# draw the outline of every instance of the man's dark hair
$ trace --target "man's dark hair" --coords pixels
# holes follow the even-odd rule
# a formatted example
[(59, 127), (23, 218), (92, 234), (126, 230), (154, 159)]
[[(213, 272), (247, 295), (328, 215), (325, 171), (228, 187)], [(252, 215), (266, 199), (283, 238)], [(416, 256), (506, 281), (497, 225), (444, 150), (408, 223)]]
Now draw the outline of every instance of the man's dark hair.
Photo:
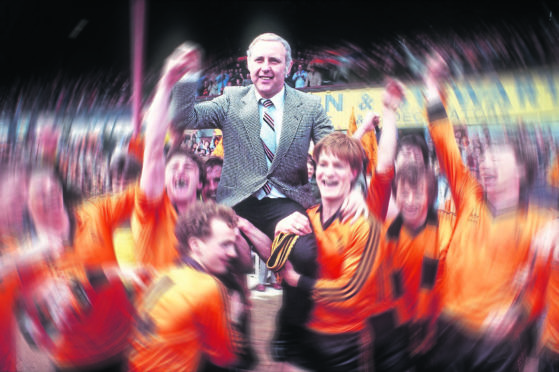
[(209, 167), (219, 166), (223, 167), (223, 160), (221, 157), (215, 156), (211, 156), (204, 162), (205, 169), (211, 168)]
[(409, 133), (411, 134), (406, 134), (401, 137), (398, 142), (396, 153), (396, 157), (399, 152), (400, 152), (402, 147), (406, 145), (420, 148), (423, 156), (424, 161), (424, 165), (427, 166), (429, 162), (429, 152), (427, 144), (424, 136), (414, 133)]
[(523, 138), (519, 135), (514, 135), (509, 143), (513, 150), (517, 164), (520, 169), (519, 201), (521, 205), (525, 206), (528, 205), (530, 193), (538, 172), (538, 165), (537, 150), (534, 144), (529, 139)]
[(122, 178), (129, 180), (137, 179), (140, 175), (142, 167), (140, 163), (135, 156), (128, 154), (119, 154), (114, 157), (111, 161), (110, 168), (110, 174), (111, 180)]
[(425, 177), (428, 200), (428, 205), (432, 206), (436, 199), (437, 195), (437, 180), (435, 175), (431, 168), (413, 163), (404, 163), (397, 171), (392, 183), (392, 191), (395, 196), (397, 192), (398, 184), (401, 182), (408, 184), (413, 188), (416, 188), (421, 180)]

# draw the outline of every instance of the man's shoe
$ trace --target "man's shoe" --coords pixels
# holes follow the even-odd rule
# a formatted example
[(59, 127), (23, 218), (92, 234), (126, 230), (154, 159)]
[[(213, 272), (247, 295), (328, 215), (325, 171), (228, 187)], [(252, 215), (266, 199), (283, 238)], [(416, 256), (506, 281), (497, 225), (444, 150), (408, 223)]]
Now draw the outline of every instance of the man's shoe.
[(281, 290), (282, 288), (281, 284), (277, 283), (274, 283), (273, 285), (272, 283), (272, 287), (277, 290)]
[(260, 292), (264, 292), (266, 289), (266, 287), (262, 284), (258, 284), (257, 286), (256, 284), (255, 290)]

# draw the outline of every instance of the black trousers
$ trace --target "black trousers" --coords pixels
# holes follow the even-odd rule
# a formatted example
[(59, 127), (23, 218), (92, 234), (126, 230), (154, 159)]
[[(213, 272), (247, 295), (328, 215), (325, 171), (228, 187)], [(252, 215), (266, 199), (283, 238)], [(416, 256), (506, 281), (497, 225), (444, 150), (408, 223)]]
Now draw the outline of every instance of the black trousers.
[(307, 331), (301, 347), (305, 355), (304, 361), (298, 365), (312, 371), (321, 372), (363, 372), (369, 370), (368, 364), (371, 357), (367, 355), (366, 350), (370, 348), (370, 339), (365, 337), (363, 333), (323, 334)]
[(64, 367), (53, 365), (54, 371), (59, 372), (123, 372), (127, 371), (128, 367), (128, 362), (127, 358), (123, 355), (118, 355), (106, 361), (91, 365), (86, 366)]
[(559, 354), (556, 353), (545, 347), (541, 352), (538, 361), (538, 372), (559, 372)]
[[(282, 304), (277, 316), (276, 329), (271, 346), (272, 357), (277, 361), (291, 361), (296, 364), (297, 355), (301, 352), (300, 346), (298, 341), (310, 314), (312, 307), (312, 301), (310, 293), (301, 289), (289, 286), (285, 282), (281, 284), (283, 288)], [(282, 219), (296, 211), (306, 215), (306, 211), (304, 207), (289, 198), (279, 198), (275, 199), (267, 198), (260, 200), (250, 197), (233, 207), (238, 215), (248, 220), (273, 240), (276, 224)], [(317, 246), (314, 233), (299, 237), (293, 248), (289, 260), (299, 274), (312, 278), (316, 278), (318, 269), (317, 260)]]
[(434, 348), (422, 359), (422, 364), (418, 370), (427, 371), (444, 371), (463, 372), (470, 371), (505, 372), (522, 371), (530, 347), (531, 329), (526, 330), (517, 337), (508, 337), (502, 340), (496, 340), (486, 337), (476, 337), (467, 333), (462, 329), (446, 319), (440, 319), (437, 324), (437, 338)]

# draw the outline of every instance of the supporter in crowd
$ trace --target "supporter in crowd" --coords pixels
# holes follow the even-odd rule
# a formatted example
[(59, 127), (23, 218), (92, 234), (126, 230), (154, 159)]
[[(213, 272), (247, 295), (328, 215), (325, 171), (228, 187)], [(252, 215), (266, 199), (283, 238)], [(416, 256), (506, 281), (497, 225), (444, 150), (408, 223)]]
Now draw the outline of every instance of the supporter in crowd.
[(225, 87), (226, 87), (230, 77), (226, 69), (222, 69), (219, 75), (217, 75), (216, 80), (218, 95), (222, 94)]
[(445, 112), (443, 82), (447, 66), (439, 55), (428, 59), (428, 69), (425, 77), (427, 113), (430, 133), (443, 174), (447, 177), (456, 208), (456, 224), (445, 260), (441, 289), (442, 313), (439, 319), (436, 344), (427, 357), (427, 369), (487, 370), (504, 371), (522, 370), (525, 357), (530, 351), (530, 333), (543, 307), (542, 293), (546, 283), (546, 270), (542, 266), (538, 247), (530, 247), (538, 232), (558, 228), (548, 213), (529, 206), (527, 197), (534, 168), (520, 144), (509, 143), (501, 145), (493, 144), (485, 151), (480, 167), (480, 185), (462, 161), (451, 125)]
[(57, 148), (60, 137), (60, 129), (56, 127), (52, 122), (41, 127), (37, 131), (37, 154), (40, 160), (51, 164), (55, 164), (57, 155)]
[(111, 159), (110, 168), (111, 192), (118, 193), (124, 191), (127, 187), (138, 179), (141, 171), (141, 165), (134, 155), (122, 153), (118, 153)]
[(309, 153), (307, 159), (307, 172), (310, 185), (311, 184), (314, 200), (313, 205), (321, 203), (320, 202), (320, 194), (317, 183), (316, 178), (316, 164), (312, 156), (313, 155)]
[(26, 207), (28, 192), (28, 170), (26, 165), (23, 164), (18, 167), (7, 165), (0, 168), (0, 210), (7, 212), (0, 214), (0, 247), (12, 239), (18, 239), (24, 234), (29, 227), (28, 216), (26, 212)]
[(206, 178), (202, 190), (202, 199), (205, 201), (211, 200), (216, 201), (217, 189), (220, 181), (223, 164), (223, 159), (219, 157), (211, 157), (206, 160), (204, 165), (205, 169), (205, 174)]
[[(0, 170), (0, 206), (3, 211), (11, 211), (7, 213), (3, 213), (0, 217), (0, 298), (2, 302), (0, 309), (0, 331), (2, 335), (0, 339), (0, 370), (16, 371), (16, 336), (13, 309), (19, 285), (19, 280), (17, 275), (15, 254), (25, 254), (29, 252), (22, 252), (13, 248), (23, 236), (25, 229), (25, 207), (27, 200), (27, 175), (19, 169), (9, 169), (12, 167), (6, 166)], [(28, 257), (32, 259), (43, 259), (42, 253), (35, 250)]]
[(296, 71), (293, 73), (292, 78), (294, 85), (295, 88), (303, 88), (307, 79), (307, 75), (308, 75), (307, 71), (303, 69), (303, 65), (299, 64)]
[[(83, 270), (94, 270), (103, 265), (115, 266), (116, 260), (112, 240), (112, 227), (125, 215), (131, 212), (133, 196), (114, 204), (115, 199), (105, 199), (105, 208), (99, 204), (81, 203), (78, 195), (64, 187), (64, 183), (59, 175), (52, 168), (44, 167), (33, 170), (30, 178), (28, 207), (33, 226), (34, 235), (40, 240), (57, 241), (65, 246), (64, 253), (55, 261), (40, 270), (23, 284), (23, 291), (31, 290), (35, 285), (58, 277), (62, 279), (71, 276), (73, 272)], [(123, 365), (124, 352), (127, 347), (128, 331), (131, 325), (132, 309), (124, 292), (120, 292), (120, 296), (108, 297), (94, 309), (88, 322), (73, 324), (69, 334), (58, 328), (56, 333), (65, 333), (48, 353), (57, 370), (81, 370), (87, 368), (94, 370), (103, 370)], [(57, 308), (60, 317), (69, 309)], [(98, 347), (92, 348), (92, 343)]]
[(236, 243), (237, 231), (237, 217), (231, 208), (213, 203), (194, 202), (188, 206), (185, 212), (179, 218), (176, 225), (176, 233), (180, 262), (160, 273), (139, 304), (139, 317), (132, 342), (133, 348), (129, 359), (130, 371), (169, 371), (173, 370), (194, 371), (204, 370), (204, 363), (209, 362), (218, 366), (242, 366), (242, 339), (237, 328), (244, 309), (239, 299), (228, 295), (225, 286), (214, 276), (226, 274), (231, 269), (232, 261), (237, 255)]
[(309, 72), (308, 72), (304, 86), (307, 87), (314, 87), (321, 86), (322, 84), (322, 74), (318, 71), (313, 63), (312, 62), (309, 66)]
[(244, 78), (243, 79), (242, 86), (248, 86), (252, 84), (252, 80), (250, 76), (250, 73), (246, 73)]

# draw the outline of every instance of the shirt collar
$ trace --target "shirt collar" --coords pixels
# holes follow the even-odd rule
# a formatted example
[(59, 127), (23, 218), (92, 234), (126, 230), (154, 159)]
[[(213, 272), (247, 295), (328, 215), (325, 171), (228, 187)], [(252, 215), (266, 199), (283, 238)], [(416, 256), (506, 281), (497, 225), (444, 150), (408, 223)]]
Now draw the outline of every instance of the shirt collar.
[[(387, 231), (387, 236), (391, 239), (399, 239), (400, 232), (403, 226), (403, 218), (400, 212), (398, 215), (390, 225)], [(437, 227), (438, 225), (438, 217), (437, 213), (431, 205), (428, 210), (425, 222), (415, 233), (416, 235), (424, 229), (427, 225), (431, 225)]]
[[(277, 94), (270, 98), (270, 99), (273, 103), (276, 110), (280, 110), (283, 106), (285, 95), (285, 85)], [(254, 90), (257, 102), (259, 102), (261, 98), (263, 98), (258, 92), (257, 90)]]

